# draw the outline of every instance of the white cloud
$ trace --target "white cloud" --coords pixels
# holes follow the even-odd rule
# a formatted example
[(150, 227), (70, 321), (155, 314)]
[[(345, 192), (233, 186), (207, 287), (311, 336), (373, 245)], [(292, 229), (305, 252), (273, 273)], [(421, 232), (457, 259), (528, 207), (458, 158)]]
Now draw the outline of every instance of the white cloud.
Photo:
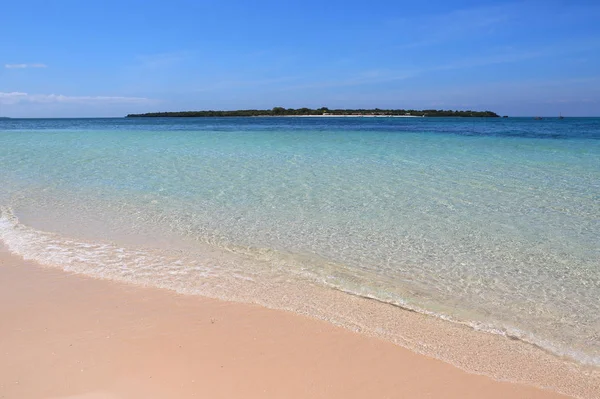
[(18, 103), (27, 98), (27, 93), (17, 92), (12, 92), (6, 93), (0, 92), (0, 104), (14, 104)]
[(47, 68), (47, 64), (37, 63), (28, 64), (24, 63), (20, 63), (22, 64), (5, 64), (5, 68), (10, 69), (15, 69), (34, 68)]
[(51, 94), (30, 94), (22, 92), (0, 92), (0, 103), (5, 104), (30, 103), (41, 103), (86, 104), (141, 104), (154, 102), (154, 100), (142, 97), (107, 96), (70, 96)]

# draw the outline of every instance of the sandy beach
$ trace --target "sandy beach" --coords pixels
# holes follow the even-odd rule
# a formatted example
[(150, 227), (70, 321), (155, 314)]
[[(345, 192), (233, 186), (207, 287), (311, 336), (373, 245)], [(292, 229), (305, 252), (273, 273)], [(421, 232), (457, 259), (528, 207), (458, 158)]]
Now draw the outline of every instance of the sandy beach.
[(410, 351), (380, 339), (364, 336), (323, 322), (287, 312), (272, 310), (252, 305), (225, 302), (194, 296), (183, 296), (167, 291), (93, 279), (39, 266), (16, 257), (3, 249), (0, 253), (0, 351), (0, 398), (78, 398), (93, 399), (191, 397), (222, 398), (423, 398), (557, 398), (566, 396), (528, 386), (496, 381), (488, 377), (470, 374), (443, 362)]

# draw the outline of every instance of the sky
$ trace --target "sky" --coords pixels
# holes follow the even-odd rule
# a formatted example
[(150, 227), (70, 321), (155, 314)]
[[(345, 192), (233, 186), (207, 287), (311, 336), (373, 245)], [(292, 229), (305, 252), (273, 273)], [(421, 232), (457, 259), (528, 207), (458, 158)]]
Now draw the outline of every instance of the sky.
[(463, 0), (407, 1), (277, 1), (89, 0), (5, 0), (0, 8), (0, 117), (94, 117), (123, 116), (129, 113), (184, 110), (298, 108), (302, 107), (489, 110), (509, 116), (600, 116), (600, 1), (469, 1)]

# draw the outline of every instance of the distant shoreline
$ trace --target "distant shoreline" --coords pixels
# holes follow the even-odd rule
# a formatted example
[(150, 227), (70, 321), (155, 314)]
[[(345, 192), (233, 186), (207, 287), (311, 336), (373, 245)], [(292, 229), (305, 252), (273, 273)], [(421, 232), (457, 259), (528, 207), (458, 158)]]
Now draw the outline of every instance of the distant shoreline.
[(406, 117), (498, 117), (499, 115), (491, 111), (482, 111), (432, 110), (377, 109), (331, 109), (324, 107), (318, 109), (302, 108), (297, 109), (278, 107), (268, 110), (249, 109), (247, 110), (230, 110), (232, 111), (218, 110), (188, 111), (166, 112), (156, 112), (137, 114), (129, 114), (125, 117), (235, 117)]
[(282, 117), (287, 118), (291, 117), (312, 118), (332, 118), (330, 117), (337, 118), (420, 118), (426, 116), (410, 115), (274, 115), (265, 117)]

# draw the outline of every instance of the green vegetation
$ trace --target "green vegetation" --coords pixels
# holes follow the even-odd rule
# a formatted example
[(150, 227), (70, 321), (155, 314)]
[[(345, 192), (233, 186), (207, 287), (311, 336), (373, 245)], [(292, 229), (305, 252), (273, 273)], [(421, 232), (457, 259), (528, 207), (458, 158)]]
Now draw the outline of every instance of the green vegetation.
[(268, 110), (258, 110), (252, 109), (248, 110), (218, 111), (211, 110), (203, 111), (159, 112), (139, 114), (130, 114), (126, 117), (250, 117), (283, 116), (319, 116), (323, 115), (338, 116), (410, 116), (443, 117), (500, 117), (496, 113), (489, 111), (475, 111), (429, 110), (378, 109), (330, 109), (323, 107), (318, 109), (302, 108), (297, 109), (278, 107)]

